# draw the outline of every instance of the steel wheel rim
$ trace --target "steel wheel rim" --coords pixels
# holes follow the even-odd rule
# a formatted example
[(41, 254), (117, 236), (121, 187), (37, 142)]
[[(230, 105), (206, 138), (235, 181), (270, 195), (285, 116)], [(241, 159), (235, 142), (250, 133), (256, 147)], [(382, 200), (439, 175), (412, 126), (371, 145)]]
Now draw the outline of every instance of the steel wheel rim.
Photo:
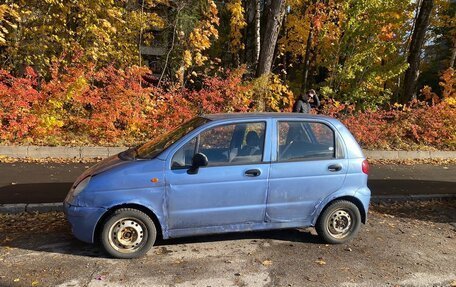
[(334, 238), (344, 238), (349, 234), (351, 230), (353, 225), (353, 221), (352, 216), (349, 211), (342, 209), (337, 209), (331, 213), (328, 219), (327, 230)]
[(145, 225), (140, 219), (134, 218), (129, 217), (127, 218), (121, 218), (111, 225), (109, 232), (109, 245), (117, 251), (123, 253), (131, 253), (135, 252), (139, 249), (145, 244), (147, 236), (147, 229)]

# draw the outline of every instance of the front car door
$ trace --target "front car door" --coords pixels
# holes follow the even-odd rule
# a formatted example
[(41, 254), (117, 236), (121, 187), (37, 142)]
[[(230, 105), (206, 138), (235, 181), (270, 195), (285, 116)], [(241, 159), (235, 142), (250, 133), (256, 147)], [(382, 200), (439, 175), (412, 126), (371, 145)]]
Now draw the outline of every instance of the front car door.
[(277, 120), (276, 124), (273, 148), (274, 152), (270, 173), (270, 182), (268, 194), (266, 217), (269, 222), (301, 222), (308, 224), (312, 214), (319, 202), (342, 187), (348, 167), (348, 160), (344, 158), (344, 149), (339, 134), (327, 123), (318, 121), (298, 120)]
[[(262, 222), (264, 221), (267, 186), (271, 146), (264, 138), (270, 138), (270, 120), (257, 121), (217, 124), (203, 131), (170, 153), (166, 174), (167, 194), (168, 227), (171, 236), (183, 235), (178, 230)], [(187, 171), (191, 164), (192, 155), (199, 152), (206, 155), (209, 163), (207, 167), (201, 167), (196, 174), (188, 174)]]

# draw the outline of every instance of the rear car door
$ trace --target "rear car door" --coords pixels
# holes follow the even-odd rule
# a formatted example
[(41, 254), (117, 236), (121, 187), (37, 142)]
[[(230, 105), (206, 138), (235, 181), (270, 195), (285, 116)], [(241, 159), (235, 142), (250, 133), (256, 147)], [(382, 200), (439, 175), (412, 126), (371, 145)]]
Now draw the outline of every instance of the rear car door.
[(344, 148), (339, 135), (328, 123), (318, 121), (298, 120), (277, 120), (274, 131), (276, 140), (273, 144), (273, 161), (271, 165), (269, 189), (268, 193), (266, 215), (267, 220), (273, 222), (283, 222), (302, 221), (306, 222), (311, 219), (312, 213), (319, 202), (342, 187), (348, 169), (348, 161), (344, 156)]

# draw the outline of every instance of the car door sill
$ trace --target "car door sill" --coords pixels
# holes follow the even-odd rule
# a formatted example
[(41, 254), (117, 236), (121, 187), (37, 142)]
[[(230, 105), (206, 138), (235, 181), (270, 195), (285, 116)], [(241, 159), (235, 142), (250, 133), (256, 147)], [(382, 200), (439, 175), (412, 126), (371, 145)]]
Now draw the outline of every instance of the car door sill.
[(254, 231), (276, 229), (296, 228), (301, 227), (307, 227), (311, 226), (311, 222), (307, 220), (307, 221), (280, 222), (270, 223), (272, 222), (253, 223), (247, 223), (228, 225), (215, 226), (205, 227), (201, 227), (181, 229), (173, 229), (168, 231), (168, 237), (171, 238), (199, 235), (218, 234), (224, 233), (237, 232)]

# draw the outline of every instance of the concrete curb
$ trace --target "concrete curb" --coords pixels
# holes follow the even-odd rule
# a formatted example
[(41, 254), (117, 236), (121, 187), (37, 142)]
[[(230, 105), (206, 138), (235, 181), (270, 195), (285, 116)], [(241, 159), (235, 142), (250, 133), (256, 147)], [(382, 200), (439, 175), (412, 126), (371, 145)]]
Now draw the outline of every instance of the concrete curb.
[[(52, 203), (30, 204), (26, 204), (23, 203), (19, 204), (6, 204), (0, 205), (0, 214), (16, 214), (26, 212), (31, 213), (35, 212), (42, 213), (55, 211), (62, 212), (63, 210), (63, 203)], [(372, 203), (389, 202), (420, 201), (435, 200), (456, 199), (456, 194), (434, 194), (432, 195), (406, 195), (378, 196), (374, 196), (370, 199)]]
[(54, 211), (63, 211), (63, 203), (51, 203), (29, 204), (25, 204), (21, 203), (23, 204), (6, 204), (0, 205), (0, 214), (14, 214), (26, 212), (32, 213), (35, 212), (42, 213)]
[(119, 153), (129, 148), (126, 147), (83, 147), (81, 146), (75, 147), (55, 146), (57, 147), (47, 146), (0, 146), (0, 156), (5, 156), (15, 158), (53, 158), (76, 159), (99, 158), (105, 158)]
[[(0, 146), (0, 156), (5, 156), (15, 158), (53, 158), (76, 159), (101, 158), (105, 158), (116, 154), (127, 149), (127, 147), (102, 147), (98, 146), (92, 147), (82, 147), (84, 146), (75, 147), (55, 146), (57, 147), (45, 146)], [(364, 150), (365, 156), (370, 159), (386, 159), (390, 160), (413, 159), (447, 159), (456, 158), (456, 151), (395, 151), (373, 150)]]
[(416, 201), (437, 200), (452, 199), (456, 199), (456, 193), (454, 194), (433, 194), (411, 195), (388, 195), (372, 196), (371, 198), (371, 202), (373, 203), (384, 202), (393, 202), (412, 201)]

